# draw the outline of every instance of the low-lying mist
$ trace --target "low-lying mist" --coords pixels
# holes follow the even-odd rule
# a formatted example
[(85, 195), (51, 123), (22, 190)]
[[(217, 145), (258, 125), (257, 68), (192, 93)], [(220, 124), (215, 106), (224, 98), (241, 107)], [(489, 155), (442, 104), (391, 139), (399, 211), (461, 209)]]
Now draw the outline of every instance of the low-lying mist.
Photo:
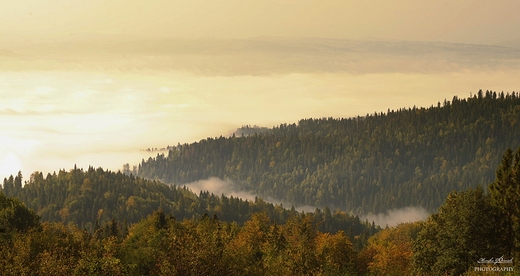
[[(231, 196), (254, 202), (257, 195), (246, 191), (240, 191), (230, 179), (224, 180), (216, 177), (212, 177), (205, 180), (201, 180), (185, 184), (179, 186), (185, 186), (192, 191), (198, 195), (201, 191), (207, 191), (217, 196), (225, 195), (227, 197)], [(275, 199), (271, 197), (264, 198), (258, 197), (264, 200), (273, 204), (280, 204), (284, 206), (284, 208), (291, 208), (291, 205)], [(303, 211), (306, 212), (314, 212), (317, 207), (310, 206), (304, 205), (306, 206), (295, 206), (295, 210), (299, 212)]]
[(392, 227), (402, 223), (412, 222), (417, 221), (424, 220), (430, 215), (428, 211), (421, 207), (404, 207), (406, 208), (394, 209), (390, 210), (383, 213), (375, 214), (369, 214), (362, 217), (363, 220), (367, 220), (376, 224), (382, 227)]
[[(430, 215), (423, 207), (408, 207), (404, 208), (390, 210), (384, 213), (374, 214), (369, 214), (361, 217), (362, 221), (367, 220), (371, 223), (372, 221), (377, 225), (384, 227), (388, 226), (391, 227), (403, 223), (424, 220)], [(252, 193), (238, 190), (235, 184), (230, 180), (223, 180), (216, 177), (212, 177), (205, 180), (201, 180), (181, 185), (186, 187), (198, 195), (202, 191), (207, 191), (216, 195), (217, 196), (221, 196), (221, 195), (237, 197), (244, 200), (253, 201), (255, 200), (256, 195)], [(317, 207), (305, 205), (307, 206), (300, 206), (294, 207), (298, 212), (302, 212), (310, 213), (315, 211)], [(270, 197), (264, 198), (264, 200), (273, 204), (281, 204), (286, 208), (291, 208), (291, 205)]]
[(179, 186), (185, 186), (193, 192), (198, 195), (201, 191), (207, 191), (217, 196), (221, 196), (221, 195), (237, 197), (246, 200), (255, 202), (255, 195), (251, 193), (243, 191), (236, 191), (235, 186), (231, 180), (223, 180), (216, 177), (212, 177), (205, 180), (201, 180), (185, 184)]

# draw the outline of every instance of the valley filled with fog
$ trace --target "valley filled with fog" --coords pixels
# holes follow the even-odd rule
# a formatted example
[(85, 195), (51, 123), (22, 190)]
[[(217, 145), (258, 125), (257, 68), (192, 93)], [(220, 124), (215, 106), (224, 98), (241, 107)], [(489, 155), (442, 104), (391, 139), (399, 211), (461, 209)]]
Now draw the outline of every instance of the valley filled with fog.
[(260, 37), (249, 39), (194, 39), (140, 40), (111, 36), (95, 39), (85, 37), (29, 44), (14, 41), (3, 46), (0, 52), (0, 122), (4, 129), (0, 135), (0, 178), (21, 171), (28, 177), (33, 171), (51, 172), (70, 168), (75, 164), (80, 167), (97, 166), (117, 170), (125, 163), (134, 165), (154, 154), (141, 149), (196, 142), (207, 137), (228, 136), (243, 124), (270, 127), (283, 123), (292, 123), (304, 118), (338, 117), (353, 117), (412, 106), (431, 106), (457, 95), (467, 97), (481, 89), (511, 92), (518, 89), (516, 79), (520, 70), (520, 52), (517, 43), (483, 45), (431, 42), (381, 41), (361, 41), (338, 39)]

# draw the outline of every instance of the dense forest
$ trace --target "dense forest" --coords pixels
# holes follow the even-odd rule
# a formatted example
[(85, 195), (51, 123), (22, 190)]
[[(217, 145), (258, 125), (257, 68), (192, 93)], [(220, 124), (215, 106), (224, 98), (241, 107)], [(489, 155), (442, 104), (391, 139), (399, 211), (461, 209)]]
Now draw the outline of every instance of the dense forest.
[[(301, 214), (294, 212), (281, 223), (277, 223), (264, 212), (252, 214), (243, 224), (221, 221), (215, 216), (204, 215), (194, 218), (181, 220), (159, 209), (130, 226), (122, 227), (121, 222), (114, 219), (95, 227), (94, 232), (83, 230), (73, 223), (47, 222), (17, 199), (0, 194), (0, 271), (6, 275), (468, 275), (481, 275), (490, 271), (494, 275), (518, 275), (513, 262), (520, 257), (520, 146), (516, 151), (506, 150), (495, 174), (495, 179), (485, 188), (480, 186), (462, 191), (452, 191), (440, 208), (425, 221), (403, 224), (382, 230), (371, 237), (363, 248), (356, 249), (351, 239), (341, 230), (333, 234), (317, 230), (316, 214)], [(60, 172), (61, 176), (76, 177), (80, 175), (115, 177), (153, 183), (104, 171), (100, 169), (83, 172), (75, 168), (68, 173)], [(15, 176), (14, 183), (17, 187), (22, 179)], [(128, 183), (138, 189), (144, 188), (138, 183)]]
[[(0, 272), (6, 275), (467, 275), (481, 275), (485, 271), (497, 275), (519, 275), (515, 265), (520, 256), (520, 98), (517, 93), (507, 94), (481, 91), (467, 99), (454, 99), (428, 108), (413, 108), (347, 119), (308, 119), (292, 125), (282, 125), (272, 129), (244, 127), (241, 136), (209, 138), (196, 143), (168, 147), (170, 153), (145, 160), (132, 171), (127, 164), (120, 173), (91, 167), (85, 170), (77, 167), (48, 174), (34, 172), (25, 180), (21, 172), (4, 179), (0, 186)], [(300, 204), (312, 204), (323, 207), (312, 212), (301, 212), (257, 198), (251, 201), (231, 196), (217, 195), (205, 191), (195, 194), (181, 184), (215, 176), (231, 180), (235, 188)], [(427, 207), (432, 214), (425, 220), (380, 229), (357, 215), (338, 210), (351, 210), (355, 213), (377, 212), (411, 205)]]
[(307, 205), (343, 210), (357, 214), (378, 213), (391, 209), (417, 205), (433, 212), (443, 203), (447, 195), (453, 190), (460, 191), (486, 184), (493, 180), (493, 166), (499, 162), (501, 153), (510, 146), (520, 144), (520, 97), (518, 93), (507, 94), (488, 91), (480, 91), (466, 99), (456, 97), (428, 108), (415, 107), (345, 119), (304, 119), (295, 124), (283, 124), (268, 130), (250, 131), (248, 135), (205, 139), (195, 143), (181, 145), (171, 148), (167, 154), (160, 153), (154, 158), (144, 160), (132, 171), (128, 165), (125, 173), (133, 173), (142, 177), (179, 185), (211, 177), (231, 180), (235, 185), (234, 189), (250, 192), (264, 198), (269, 197), (298, 206)]
[[(85, 171), (76, 167), (68, 172), (63, 170), (45, 177), (41, 172), (34, 172), (22, 186), (23, 177), (20, 171), (15, 177), (5, 178), (0, 190), (7, 196), (16, 197), (39, 216), (43, 221), (54, 222), (71, 223), (92, 233), (102, 224), (115, 220), (121, 222), (120, 228), (123, 232), (130, 225), (138, 222), (159, 209), (179, 220), (201, 218), (204, 214), (214, 216), (222, 221), (233, 222), (242, 225), (255, 213), (265, 213), (270, 220), (280, 224), (292, 217), (306, 216), (303, 212), (299, 213), (294, 208), (286, 209), (281, 205), (275, 205), (258, 198), (253, 202), (230, 196), (211, 194), (204, 190), (197, 195), (184, 187), (171, 186), (152, 180), (147, 180), (136, 177), (92, 167)], [(344, 232), (354, 242), (357, 248), (362, 247), (370, 236), (377, 232), (377, 228), (367, 221), (361, 221), (359, 217), (326, 208), (322, 210), (318, 209), (308, 215), (312, 216), (318, 230), (329, 233)]]

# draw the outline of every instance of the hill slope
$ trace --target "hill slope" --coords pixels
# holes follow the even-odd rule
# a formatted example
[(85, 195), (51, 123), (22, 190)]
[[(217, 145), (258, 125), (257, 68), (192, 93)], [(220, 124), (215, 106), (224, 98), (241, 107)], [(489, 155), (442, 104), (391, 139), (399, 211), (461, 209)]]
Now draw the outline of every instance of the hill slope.
[[(268, 218), (279, 224), (283, 224), (290, 218), (304, 216), (293, 208), (289, 210), (280, 205), (274, 205), (257, 198), (253, 202), (234, 197), (220, 196), (201, 191), (198, 196), (185, 187), (169, 186), (156, 181), (143, 179), (101, 169), (90, 168), (86, 170), (75, 168), (67, 172), (63, 170), (45, 177), (39, 172), (34, 172), (22, 187), (22, 173), (4, 180), (3, 185), (0, 185), (0, 192), (12, 197), (16, 197), (40, 216), (42, 221), (53, 222), (73, 223), (81, 229), (86, 229), (92, 232), (102, 225), (116, 220), (128, 226), (144, 219), (155, 211), (160, 210), (179, 221), (206, 216), (214, 216), (222, 221), (233, 222), (241, 225), (251, 218), (253, 213), (265, 213)], [(320, 231), (334, 233), (342, 229), (353, 240), (355, 235), (358, 248), (365, 243), (368, 237), (377, 231), (375, 226), (361, 221), (359, 217), (340, 212), (332, 212), (328, 209), (321, 210), (317, 209), (310, 213)]]
[(440, 206), (450, 191), (466, 189), (491, 182), (494, 176), (494, 164), (499, 162), (501, 153), (507, 148), (520, 146), (520, 99), (517, 93), (480, 92), (467, 100), (458, 98), (426, 108), (412, 108), (348, 119), (304, 119), (295, 124), (283, 124), (268, 131), (245, 137), (209, 138), (196, 143), (179, 146), (169, 151), (169, 155), (160, 154), (141, 163), (138, 167), (139, 176), (152, 179), (160, 179), (168, 183), (182, 184), (212, 177), (232, 180), (237, 189), (251, 192), (263, 197), (271, 197), (297, 205), (327, 206), (361, 214), (411, 206), (420, 206), (432, 211)]

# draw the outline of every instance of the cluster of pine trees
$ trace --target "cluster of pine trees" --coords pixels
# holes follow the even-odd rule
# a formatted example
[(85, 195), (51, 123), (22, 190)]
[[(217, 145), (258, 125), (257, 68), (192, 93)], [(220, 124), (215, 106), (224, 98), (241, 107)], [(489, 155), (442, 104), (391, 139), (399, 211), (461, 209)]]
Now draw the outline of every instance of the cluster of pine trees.
[[(332, 233), (318, 231), (315, 214), (292, 214), (282, 223), (277, 222), (264, 213), (253, 213), (243, 224), (223, 221), (205, 214), (198, 217), (180, 220), (162, 210), (155, 211), (147, 217), (129, 225), (113, 219), (98, 226), (91, 232), (80, 228), (72, 222), (42, 222), (39, 216), (17, 199), (0, 194), (0, 271), (7, 275), (482, 275), (475, 267), (499, 271), (498, 275), (515, 275), (515, 260), (520, 257), (520, 147), (514, 152), (508, 148), (497, 170), (495, 180), (486, 189), (479, 187), (450, 193), (441, 207), (425, 221), (403, 224), (382, 230), (371, 236), (365, 246), (357, 249), (353, 241), (359, 237), (350, 238), (343, 230)], [(74, 168), (70, 174), (82, 172)], [(503, 263), (494, 263), (498, 258)]]
[(481, 275), (485, 273), (492, 275), (518, 275), (518, 260), (520, 256), (520, 147), (513, 153), (512, 149), (507, 149), (497, 170), (495, 180), (485, 187), (480, 186), (462, 191), (453, 191), (447, 197), (444, 204), (425, 221), (401, 224), (395, 227), (384, 229), (370, 238), (367, 246), (358, 253), (359, 275)]
[(455, 98), (428, 108), (412, 108), (345, 119), (306, 119), (294, 124), (283, 124), (270, 130), (241, 137), (236, 136), (204, 139), (196, 143), (180, 145), (170, 150), (167, 155), (161, 154), (143, 161), (138, 166), (138, 175), (145, 178), (159, 180), (169, 183), (181, 184), (214, 177), (232, 180), (239, 189), (264, 197), (271, 197), (295, 205), (328, 206), (334, 209), (347, 210), (356, 214), (379, 213), (391, 209), (413, 206), (420, 206), (433, 213), (452, 190), (460, 191), (489, 183), (493, 178), (493, 169), (500, 159), (500, 155), (508, 146), (520, 144), (520, 98), (518, 93), (507, 94), (481, 90), (473, 96), (466, 99)]
[[(341, 275), (347, 273), (357, 273), (356, 252), (362, 248), (369, 237), (378, 231), (374, 226), (342, 212), (331, 213), (328, 208), (307, 214), (285, 209), (281, 206), (267, 203), (260, 199), (252, 202), (202, 192), (197, 196), (185, 188), (175, 187), (152, 181), (90, 167), (86, 172), (77, 168), (44, 176), (37, 171), (22, 186), (22, 173), (5, 179), (0, 193), (0, 270), (7, 275), (281, 275), (308, 274)], [(33, 205), (36, 210), (28, 209), (26, 205)], [(3, 192), (16, 197), (6, 197)], [(219, 215), (230, 220), (218, 219)], [(121, 199), (113, 198), (113, 194)]]
[[(214, 215), (223, 221), (235, 222), (241, 225), (251, 218), (251, 214), (264, 213), (273, 221), (280, 224), (292, 217), (305, 215), (304, 212), (298, 212), (293, 208), (287, 209), (280, 205), (276, 205), (257, 198), (254, 202), (231, 196), (217, 195), (202, 190), (198, 196), (185, 187), (169, 186), (154, 180), (147, 180), (117, 172), (90, 167), (86, 170), (75, 168), (69, 171), (61, 170), (57, 173), (48, 174), (45, 178), (41, 172), (35, 172), (23, 183), (21, 171), (17, 176), (5, 178), (0, 190), (7, 196), (16, 197), (37, 214), (44, 221), (53, 222), (71, 223), (92, 233), (102, 224), (115, 220), (121, 222), (124, 228), (145, 218), (155, 211), (161, 210), (179, 220), (200, 218), (204, 214)], [(356, 243), (357, 248), (363, 247), (369, 237), (377, 231), (376, 227), (366, 221), (361, 221), (359, 217), (339, 211), (332, 212), (329, 208), (315, 210), (312, 214), (319, 230), (331, 233), (343, 231), (352, 239), (357, 236)]]
[[(517, 260), (520, 256), (520, 147), (513, 153), (512, 149), (507, 149), (497, 170), (495, 181), (490, 184), (488, 193), (481, 187), (460, 192), (451, 192), (443, 206), (424, 223), (414, 243), (414, 251), (413, 260), (416, 271), (423, 275), (438, 275), (442, 274), (459, 275), (471, 268), (490, 264), (479, 264), (478, 261), (482, 259), (489, 260), (503, 257), (507, 260)], [(504, 264), (513, 268), (514, 262)]]

